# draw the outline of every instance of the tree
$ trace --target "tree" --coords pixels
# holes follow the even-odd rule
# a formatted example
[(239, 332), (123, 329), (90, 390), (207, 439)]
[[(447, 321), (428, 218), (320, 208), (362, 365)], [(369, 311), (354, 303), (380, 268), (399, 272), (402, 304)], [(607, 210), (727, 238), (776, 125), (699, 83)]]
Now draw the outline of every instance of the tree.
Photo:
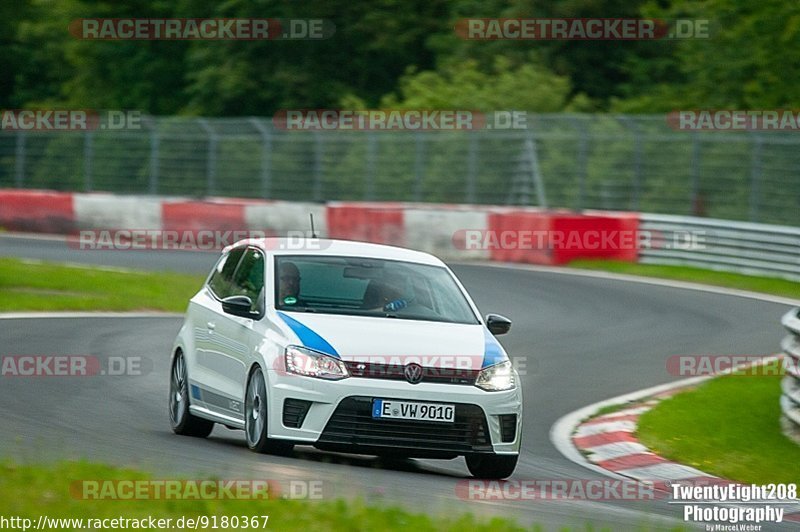
[(537, 62), (533, 55), (530, 61), (513, 69), (510, 59), (498, 55), (490, 69), (481, 69), (477, 61), (473, 60), (450, 64), (437, 71), (409, 72), (399, 82), (398, 94), (389, 94), (382, 99), (382, 107), (389, 108), (445, 109), (462, 109), (486, 111), (512, 109), (540, 112), (554, 112), (584, 107), (587, 101), (581, 96), (572, 99), (570, 82), (568, 78), (556, 75)]
[(681, 0), (661, 9), (653, 3), (644, 10), (652, 16), (710, 20), (710, 38), (674, 41), (674, 64), (665, 69), (663, 63), (634, 62), (629, 64), (635, 82), (628, 90), (629, 99), (616, 102), (615, 107), (619, 111), (652, 112), (667, 111), (678, 108), (722, 108), (755, 109), (794, 108), (800, 99), (800, 69), (797, 59), (800, 55), (800, 4), (778, 0), (763, 0), (757, 3), (746, 3), (735, 0)]
[(334, 23), (337, 32), (328, 40), (193, 43), (189, 54), (188, 109), (193, 112), (228, 115), (269, 114), (281, 108), (333, 107), (347, 94), (353, 94), (372, 105), (376, 105), (382, 95), (394, 89), (398, 79), (408, 67), (431, 68), (435, 58), (426, 43), (432, 32), (447, 31), (447, 2), (443, 0), (379, 0), (366, 5), (348, 0), (313, 0), (300, 4), (290, 1), (276, 2), (232, 0), (215, 9), (214, 16), (264, 16), (286, 18), (328, 19)]

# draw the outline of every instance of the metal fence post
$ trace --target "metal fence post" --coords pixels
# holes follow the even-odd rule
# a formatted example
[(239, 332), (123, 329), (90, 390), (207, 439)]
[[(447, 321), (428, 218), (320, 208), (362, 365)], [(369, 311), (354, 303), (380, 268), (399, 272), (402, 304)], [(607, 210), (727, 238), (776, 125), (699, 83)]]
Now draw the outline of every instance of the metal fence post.
[(578, 177), (579, 181), (577, 202), (576, 206), (576, 210), (581, 211), (584, 207), (586, 192), (586, 183), (588, 175), (588, 144), (589, 138), (585, 127), (580, 129), (579, 135), (578, 152)]
[(157, 126), (155, 123), (151, 131), (150, 142), (150, 154), (149, 177), (149, 181), (148, 190), (150, 194), (154, 195), (158, 193), (159, 171), (159, 160), (160, 140)]
[(206, 119), (201, 118), (197, 120), (208, 136), (208, 148), (206, 170), (206, 196), (213, 196), (216, 191), (216, 176), (217, 152), (218, 136)]
[(749, 217), (750, 221), (755, 222), (759, 221), (760, 211), (760, 185), (762, 169), (762, 154), (763, 140), (762, 136), (758, 134), (754, 134), (754, 143), (752, 147), (750, 181), (750, 186)]
[(700, 166), (701, 148), (698, 131), (692, 132), (692, 145), (691, 162), (690, 177), (691, 181), (690, 185), (691, 189), (690, 207), (691, 211), (690, 214), (697, 215), (703, 215), (699, 212), (700, 208)]
[(94, 152), (93, 147), (93, 136), (92, 132), (87, 130), (84, 136), (84, 189), (88, 192), (93, 190), (93, 176), (92, 176)]
[(374, 131), (367, 131), (367, 152), (365, 160), (365, 180), (364, 199), (370, 201), (375, 199), (375, 162), (377, 151), (377, 138)]
[(577, 211), (582, 210), (584, 205), (586, 193), (586, 183), (588, 175), (588, 142), (589, 138), (587, 130), (586, 120), (580, 120), (576, 115), (571, 115), (569, 119), (577, 133), (577, 150), (576, 157), (577, 163), (578, 191), (573, 208)]
[(538, 148), (534, 134), (528, 130), (525, 146), (531, 168), (538, 204), (542, 208), (547, 209), (548, 207), (543, 179), (540, 168), (538, 157)]
[(640, 207), (640, 203), (642, 182), (642, 163), (643, 149), (641, 133), (637, 126), (635, 135), (634, 175), (633, 204), (633, 210), (638, 211)]
[(426, 148), (422, 133), (418, 132), (414, 132), (415, 144), (415, 160), (414, 164), (415, 172), (415, 180), (413, 192), (413, 200), (418, 203), (421, 199), (424, 179), (425, 147)]
[(250, 121), (260, 134), (262, 139), (261, 175), (261, 194), (264, 199), (268, 199), (271, 194), (271, 166), (272, 142), (271, 123), (269, 127), (265, 126), (263, 122), (253, 116)]
[(314, 201), (318, 202), (322, 201), (322, 178), (323, 170), (322, 159), (324, 155), (324, 149), (322, 137), (319, 131), (313, 131), (314, 144), (313, 181), (313, 190), (312, 194)]
[(26, 140), (26, 133), (22, 130), (18, 130), (16, 135), (15, 154), (15, 184), (16, 188), (21, 188), (24, 186), (25, 178)]
[(467, 169), (467, 173), (466, 192), (465, 196), (467, 204), (474, 204), (475, 202), (477, 167), (478, 137), (479, 133), (474, 131), (466, 132), (470, 137), (468, 146)]
[(638, 124), (633, 121), (632, 117), (626, 116), (620, 118), (623, 124), (630, 130), (633, 137), (633, 146), (634, 150), (633, 159), (633, 185), (631, 201), (631, 209), (635, 211), (639, 210), (641, 192), (642, 168), (642, 136)]

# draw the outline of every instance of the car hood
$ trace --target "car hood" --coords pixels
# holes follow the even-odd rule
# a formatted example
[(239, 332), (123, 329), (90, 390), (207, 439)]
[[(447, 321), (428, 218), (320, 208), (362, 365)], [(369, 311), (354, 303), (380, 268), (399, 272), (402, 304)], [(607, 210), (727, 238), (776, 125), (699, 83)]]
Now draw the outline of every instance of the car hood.
[(386, 318), (291, 312), (278, 311), (278, 315), (301, 345), (349, 361), (360, 361), (380, 364), (401, 365), (416, 363), (426, 367), (444, 368), (477, 369), (490, 366), (508, 359), (501, 345), (482, 324), (462, 324)]

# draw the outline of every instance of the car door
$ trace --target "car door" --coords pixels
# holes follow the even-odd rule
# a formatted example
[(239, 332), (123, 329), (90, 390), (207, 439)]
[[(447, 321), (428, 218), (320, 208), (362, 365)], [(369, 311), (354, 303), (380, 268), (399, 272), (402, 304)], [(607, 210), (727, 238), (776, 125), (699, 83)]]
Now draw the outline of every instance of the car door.
[(216, 329), (222, 310), (220, 301), (231, 294), (233, 290), (233, 277), (246, 248), (240, 247), (229, 251), (220, 258), (203, 289), (190, 302), (190, 311), (195, 347), (194, 367), (190, 367), (190, 392), (193, 404), (207, 408), (216, 402), (215, 397), (218, 392), (218, 384), (219, 378), (214, 368), (214, 359), (222, 346), (217, 336)]
[[(222, 310), (221, 298), (216, 302), (219, 310), (213, 324), (214, 349), (209, 350), (206, 365), (213, 382), (212, 389), (206, 396), (206, 405), (210, 409), (224, 415), (239, 418), (243, 416), (244, 387), (251, 351), (256, 343), (253, 338), (256, 334), (257, 319), (246, 318), (226, 313)], [(238, 263), (225, 297), (244, 295), (250, 298), (252, 302), (251, 310), (259, 316), (263, 315), (264, 307), (264, 284), (265, 260), (263, 251), (254, 247), (247, 247)]]

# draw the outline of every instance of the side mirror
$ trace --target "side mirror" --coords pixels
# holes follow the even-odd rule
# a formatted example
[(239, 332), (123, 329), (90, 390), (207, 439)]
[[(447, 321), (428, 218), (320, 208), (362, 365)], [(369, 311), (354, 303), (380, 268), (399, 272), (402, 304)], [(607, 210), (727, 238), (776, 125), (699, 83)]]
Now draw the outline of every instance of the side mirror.
[(489, 331), (494, 335), (499, 335), (506, 334), (510, 330), (512, 323), (509, 319), (503, 316), (495, 314), (488, 314), (486, 317), (486, 325)]
[(251, 311), (253, 304), (252, 300), (248, 296), (240, 295), (228, 297), (222, 300), (222, 308), (225, 313), (241, 317), (253, 319), (258, 317), (258, 313)]

